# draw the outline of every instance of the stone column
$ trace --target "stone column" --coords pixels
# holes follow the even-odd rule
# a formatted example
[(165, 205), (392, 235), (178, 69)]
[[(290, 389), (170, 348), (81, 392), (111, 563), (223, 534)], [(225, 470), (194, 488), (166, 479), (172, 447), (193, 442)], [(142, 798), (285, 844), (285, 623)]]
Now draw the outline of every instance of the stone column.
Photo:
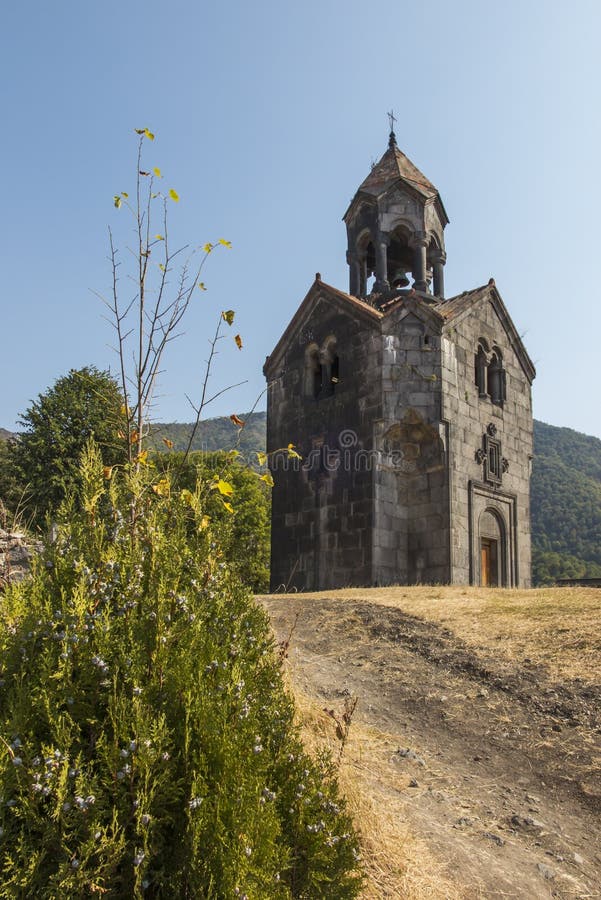
[(364, 256), (359, 262), (359, 270), (360, 274), (359, 287), (359, 292), (358, 296), (363, 299), (367, 296), (367, 266), (366, 259)]
[(376, 279), (374, 285), (375, 292), (380, 293), (388, 291), (390, 287), (387, 277), (387, 250), (389, 241), (387, 237), (380, 234), (375, 244), (376, 260), (376, 271), (375, 269)]
[(414, 282), (413, 286), (416, 291), (427, 292), (426, 269), (426, 253), (428, 241), (426, 234), (423, 232), (416, 232), (409, 245), (413, 248), (413, 270)]
[(446, 253), (442, 250), (436, 249), (431, 251), (430, 258), (432, 262), (434, 278), (434, 287), (433, 294), (443, 300), (444, 298), (444, 266), (446, 262)]
[(360, 292), (361, 288), (361, 266), (356, 254), (349, 251), (347, 251), (347, 262), (349, 265), (350, 270), (349, 275), (349, 294), (356, 297), (361, 296)]

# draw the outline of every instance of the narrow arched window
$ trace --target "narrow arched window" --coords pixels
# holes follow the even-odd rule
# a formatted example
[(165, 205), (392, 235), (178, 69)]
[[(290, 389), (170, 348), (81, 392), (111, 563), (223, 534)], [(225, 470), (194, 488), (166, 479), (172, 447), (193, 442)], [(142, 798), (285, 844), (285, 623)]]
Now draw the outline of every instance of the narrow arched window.
[(329, 395), (333, 394), (339, 381), (339, 359), (337, 351), (337, 343), (335, 337), (330, 337), (324, 343), (322, 353), (322, 391), (324, 395)]
[(488, 392), (493, 403), (502, 406), (506, 398), (506, 374), (504, 369), (501, 351), (494, 346), (491, 359), (488, 366)]
[(319, 349), (316, 344), (312, 344), (307, 349), (305, 353), (305, 369), (304, 390), (305, 396), (317, 399), (321, 392), (322, 388), (322, 367), (320, 357)]
[(487, 356), (488, 348), (484, 340), (480, 339), (475, 357), (475, 383), (478, 389), (479, 397), (483, 398), (487, 397), (487, 362), (488, 364)]

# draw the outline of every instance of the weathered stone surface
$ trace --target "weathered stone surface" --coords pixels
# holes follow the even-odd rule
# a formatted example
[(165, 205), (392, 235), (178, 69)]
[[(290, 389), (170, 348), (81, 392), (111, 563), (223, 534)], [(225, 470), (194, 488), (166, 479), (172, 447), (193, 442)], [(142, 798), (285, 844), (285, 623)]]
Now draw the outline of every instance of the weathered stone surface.
[(6, 583), (21, 581), (29, 572), (32, 555), (40, 548), (27, 540), (24, 534), (20, 532), (10, 532), (0, 529), (0, 590)]

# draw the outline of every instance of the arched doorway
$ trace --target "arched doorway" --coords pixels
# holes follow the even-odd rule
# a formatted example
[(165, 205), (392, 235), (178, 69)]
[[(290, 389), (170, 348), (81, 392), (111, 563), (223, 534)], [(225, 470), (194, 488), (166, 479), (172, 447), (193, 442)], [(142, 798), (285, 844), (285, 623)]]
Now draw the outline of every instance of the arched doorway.
[(507, 586), (505, 556), (506, 552), (505, 525), (498, 511), (488, 508), (481, 513), (479, 520), (480, 582), (481, 586), (490, 587)]

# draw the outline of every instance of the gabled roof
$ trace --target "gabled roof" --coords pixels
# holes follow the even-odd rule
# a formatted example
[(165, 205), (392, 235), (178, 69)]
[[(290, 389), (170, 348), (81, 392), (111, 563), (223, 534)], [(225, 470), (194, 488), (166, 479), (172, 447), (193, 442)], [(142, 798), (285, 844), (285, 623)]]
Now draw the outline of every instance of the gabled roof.
[(436, 311), (448, 322), (455, 322), (472, 311), (479, 302), (487, 301), (491, 303), (502, 325), (528, 379), (532, 382), (536, 374), (536, 369), (515, 327), (492, 277), (488, 284), (463, 293), (447, 300), (439, 302), (435, 307)]
[(309, 317), (313, 308), (319, 300), (325, 298), (337, 305), (343, 311), (351, 312), (371, 324), (375, 324), (383, 318), (383, 314), (373, 306), (353, 296), (339, 290), (321, 280), (321, 276), (317, 273), (314, 281), (304, 299), (291, 320), (271, 354), (267, 357), (263, 369), (265, 375), (277, 363), (282, 352)]

